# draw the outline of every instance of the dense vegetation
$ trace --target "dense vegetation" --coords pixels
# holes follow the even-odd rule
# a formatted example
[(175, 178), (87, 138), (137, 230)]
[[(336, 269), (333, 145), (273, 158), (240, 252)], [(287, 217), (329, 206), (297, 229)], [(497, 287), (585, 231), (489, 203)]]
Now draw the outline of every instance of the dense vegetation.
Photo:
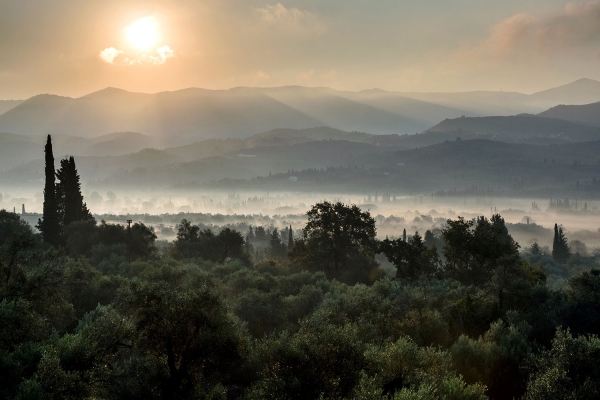
[[(92, 398), (332, 399), (337, 398), (370, 399), (596, 398), (600, 387), (600, 342), (596, 336), (600, 329), (600, 270), (588, 269), (571, 278), (564, 287), (555, 291), (546, 285), (546, 271), (536, 261), (549, 257), (538, 250), (523, 257), (501, 217), (449, 220), (441, 234), (414, 235), (404, 240), (377, 240), (374, 218), (357, 207), (323, 202), (312, 207), (302, 236), (290, 242), (286, 235), (269, 235), (267, 252), (258, 263), (249, 241), (234, 230), (209, 231), (182, 220), (175, 242), (158, 248), (153, 230), (138, 222), (129, 228), (88, 219), (68, 224), (62, 234), (63, 245), (56, 247), (46, 242), (15, 214), (0, 210), (0, 397), (9, 399)], [(376, 253), (383, 253), (397, 268), (396, 278), (387, 278), (376, 261)]]

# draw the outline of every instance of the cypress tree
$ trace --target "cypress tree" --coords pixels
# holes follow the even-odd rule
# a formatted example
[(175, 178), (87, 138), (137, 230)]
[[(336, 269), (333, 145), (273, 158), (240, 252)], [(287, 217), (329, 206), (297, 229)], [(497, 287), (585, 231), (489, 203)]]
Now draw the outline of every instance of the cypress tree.
[(56, 191), (59, 202), (59, 212), (63, 226), (66, 226), (73, 222), (87, 220), (93, 218), (84, 201), (81, 192), (80, 177), (77, 172), (74, 158), (72, 157), (61, 160), (61, 167), (56, 175), (60, 182), (56, 186)]
[(48, 135), (45, 147), (45, 182), (44, 193), (43, 218), (38, 220), (37, 228), (39, 229), (45, 242), (58, 246), (61, 241), (61, 235), (60, 222), (57, 197), (56, 199), (54, 161), (51, 137), (52, 136)]
[(407, 240), (407, 236), (406, 229), (403, 229), (403, 241), (406, 242)]
[(268, 248), (269, 253), (270, 257), (279, 257), (283, 255), (283, 249), (279, 234), (276, 227), (270, 236)]
[(80, 177), (77, 171), (74, 159), (71, 155), (69, 160), (70, 168), (70, 177), (71, 187), (70, 192), (72, 200), (71, 201), (73, 205), (74, 210), (73, 215), (75, 221), (83, 221), (93, 219), (91, 213), (87, 207), (87, 205), (84, 200), (81, 190)]
[(293, 242), (293, 237), (292, 226), (290, 225), (288, 232), (288, 250), (290, 250), (293, 248), (294, 240)]
[(562, 228), (555, 224), (554, 232), (555, 230), (553, 245), (552, 255), (554, 260), (559, 263), (563, 264), (567, 262), (570, 258), (571, 254), (567, 239), (564, 233)]

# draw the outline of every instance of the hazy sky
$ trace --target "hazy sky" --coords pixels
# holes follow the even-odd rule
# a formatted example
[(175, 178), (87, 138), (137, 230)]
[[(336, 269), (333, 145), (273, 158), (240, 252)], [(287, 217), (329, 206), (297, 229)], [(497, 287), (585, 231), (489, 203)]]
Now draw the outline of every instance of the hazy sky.
[[(358, 90), (376, 87), (388, 90), (411, 91), (443, 91), (496, 90), (532, 92), (586, 77), (600, 80), (600, 1), (514, 0), (321, 0), (274, 1), (262, 0), (164, 0), (160, 1), (100, 0), (0, 0), (0, 99), (19, 99), (42, 93), (78, 96), (110, 86), (136, 91), (153, 92), (191, 87), (218, 89), (239, 86), (275, 86), (288, 85), (327, 86), (343, 90)], [(145, 17), (156, 27), (156, 40), (149, 44), (137, 31), (138, 39), (151, 48), (135, 48), (127, 27)]]

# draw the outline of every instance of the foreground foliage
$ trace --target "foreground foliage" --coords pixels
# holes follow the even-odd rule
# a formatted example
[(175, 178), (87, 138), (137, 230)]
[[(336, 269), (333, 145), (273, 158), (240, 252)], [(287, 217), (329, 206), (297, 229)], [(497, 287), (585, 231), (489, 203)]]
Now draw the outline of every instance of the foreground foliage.
[[(204, 232), (183, 220), (175, 243), (158, 252), (152, 230), (141, 224), (126, 228), (89, 221), (71, 223), (64, 232), (66, 247), (57, 249), (44, 242), (17, 215), (0, 210), (0, 399), (112, 399), (133, 398), (156, 399), (483, 399), (487, 398), (568, 399), (595, 399), (600, 389), (600, 343), (596, 335), (600, 330), (600, 270), (586, 270), (571, 279), (563, 290), (551, 290), (545, 283), (544, 271), (522, 259), (501, 218), (448, 221), (443, 237), (444, 249), (433, 248), (431, 236), (425, 241), (417, 234), (407, 240), (375, 241), (375, 226), (368, 213), (341, 205), (322, 204), (315, 208), (304, 236), (296, 240), (288, 256), (253, 263), (246, 241), (236, 231)], [(383, 276), (374, 258), (381, 250), (398, 269), (394, 280)]]

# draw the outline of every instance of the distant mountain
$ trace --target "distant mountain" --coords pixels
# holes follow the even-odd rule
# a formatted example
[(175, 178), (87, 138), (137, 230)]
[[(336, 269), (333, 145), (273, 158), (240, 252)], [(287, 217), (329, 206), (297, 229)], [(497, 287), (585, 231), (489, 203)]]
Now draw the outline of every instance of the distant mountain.
[(508, 115), (522, 113), (539, 113), (555, 105), (563, 103), (579, 104), (600, 101), (600, 81), (580, 80), (568, 85), (531, 95), (507, 92), (421, 93), (392, 92), (374, 89), (357, 92), (339, 91), (326, 88), (287, 87), (271, 88), (237, 88), (226, 90), (210, 90), (194, 88), (152, 94), (134, 93), (114, 88), (109, 88), (78, 98), (71, 98), (52, 95), (38, 95), (11, 107), (0, 116), (0, 132), (31, 135), (57, 134), (92, 138), (112, 132), (138, 132), (151, 136), (188, 138), (187, 141), (211, 138), (244, 138), (274, 129), (303, 129), (326, 126), (346, 131), (361, 131), (373, 134), (399, 134), (420, 132), (443, 120), (463, 116)]
[(428, 133), (436, 132), (475, 133), (482, 135), (487, 139), (509, 142), (528, 142), (542, 144), (568, 142), (580, 142), (600, 139), (600, 129), (559, 119), (528, 115), (517, 115), (519, 116), (484, 117), (447, 119), (429, 129)]
[(327, 127), (318, 127), (298, 130), (294, 129), (276, 129), (266, 132), (254, 135), (245, 139), (208, 139), (191, 144), (172, 148), (167, 148), (166, 151), (170, 153), (181, 157), (189, 161), (193, 161), (205, 157), (218, 156), (230, 153), (237, 152), (241, 153), (246, 152), (252, 153), (254, 149), (261, 147), (267, 147), (282, 146), (327, 140), (342, 140), (363, 143), (375, 143), (380, 136), (359, 132), (349, 132)]
[(23, 100), (0, 100), (0, 115), (13, 108), (17, 106), (23, 102)]
[[(77, 99), (48, 95), (42, 95), (31, 98), (0, 116), (0, 130), (13, 133), (34, 135), (59, 134), (92, 137), (116, 131), (133, 131), (156, 136), (185, 136), (198, 138), (231, 137), (242, 138), (277, 128), (301, 129), (322, 126), (329, 126), (349, 131), (359, 130), (379, 133), (417, 132), (424, 129), (437, 120), (470, 112), (468, 110), (454, 109), (388, 93), (385, 97), (342, 92), (321, 88), (286, 87), (269, 89), (257, 88), (240, 88), (213, 91), (195, 88), (155, 94), (130, 93), (117, 89), (109, 88)], [(387, 109), (380, 104), (385, 102)]]
[[(355, 193), (367, 191), (399, 195), (411, 194), (464, 197), (473, 195), (481, 200), (499, 195), (547, 197), (568, 196), (584, 197), (588, 199), (600, 197), (600, 185), (597, 181), (600, 171), (598, 156), (600, 152), (600, 141), (551, 145), (516, 144), (481, 139), (448, 141), (430, 146), (400, 151), (391, 149), (376, 151), (367, 145), (362, 153), (357, 146), (353, 151), (353, 164), (341, 163), (335, 168), (285, 172), (246, 180), (223, 179), (217, 182), (206, 183), (210, 187), (230, 190), (309, 191), (326, 191)], [(297, 177), (292, 181), (288, 180), (291, 175)], [(334, 147), (338, 142), (330, 142)]]
[(578, 105), (591, 103), (600, 101), (600, 82), (595, 80), (583, 78), (571, 83), (532, 94), (530, 97), (536, 101), (543, 102), (553, 105), (563, 104)]
[[(123, 179), (132, 176), (144, 175), (145, 179), (131, 182), (139, 187), (146, 185), (152, 185), (154, 179), (149, 175), (145, 175), (146, 171), (156, 169), (166, 165), (174, 166), (183, 161), (181, 158), (161, 150), (145, 149), (135, 153), (117, 156), (75, 156), (76, 165), (84, 183), (95, 182), (100, 182), (110, 176), (117, 176)], [(44, 169), (44, 157), (21, 163), (0, 175), (0, 185), (9, 185), (22, 188), (32, 184), (41, 188), (40, 181), (43, 185)], [(60, 158), (55, 151), (55, 163), (58, 168)], [(43, 153), (43, 146), (40, 151)]]
[[(484, 197), (493, 192), (524, 196), (531, 195), (558, 196), (575, 194), (590, 199), (600, 197), (600, 184), (592, 184), (592, 180), (600, 177), (600, 140), (585, 142), (568, 142), (564, 140), (559, 144), (544, 144), (510, 143), (486, 139), (491, 136), (465, 132), (435, 132), (404, 136), (373, 136), (350, 132), (346, 136), (355, 140), (311, 140), (295, 143), (285, 143), (286, 137), (290, 140), (328, 134), (327, 128), (304, 131), (274, 131), (259, 135), (274, 140), (270, 145), (240, 148), (256, 138), (205, 141), (178, 148), (162, 150), (147, 149), (127, 155), (115, 156), (77, 156), (76, 160), (85, 190), (112, 190), (125, 187), (137, 190), (212, 187), (259, 190), (286, 190), (315, 192), (336, 190), (352, 192), (369, 190), (399, 194), (430, 193), (439, 191), (476, 190)], [(0, 187), (42, 187), (44, 170), (43, 159), (39, 158), (0, 173)], [(34, 143), (30, 150), (42, 154), (42, 146)], [(8, 135), (7, 143), (26, 143), (13, 140), (16, 135)], [(330, 130), (329, 135), (344, 137), (342, 132)], [(414, 145), (425, 142), (437, 140), (435, 145)], [(200, 148), (208, 148), (208, 154), (198, 154)], [(288, 180), (289, 176), (297, 176), (297, 181)], [(476, 139), (466, 140), (469, 134)], [(187, 146), (193, 150), (186, 154)]]
[(557, 118), (577, 123), (600, 127), (600, 102), (583, 105), (559, 105), (537, 115), (550, 118)]
[(30, 138), (20, 135), (16, 135), (5, 133), (0, 133), (0, 170), (11, 168), (37, 158), (43, 158), (44, 154), (44, 149), (43, 145), (38, 144)]

